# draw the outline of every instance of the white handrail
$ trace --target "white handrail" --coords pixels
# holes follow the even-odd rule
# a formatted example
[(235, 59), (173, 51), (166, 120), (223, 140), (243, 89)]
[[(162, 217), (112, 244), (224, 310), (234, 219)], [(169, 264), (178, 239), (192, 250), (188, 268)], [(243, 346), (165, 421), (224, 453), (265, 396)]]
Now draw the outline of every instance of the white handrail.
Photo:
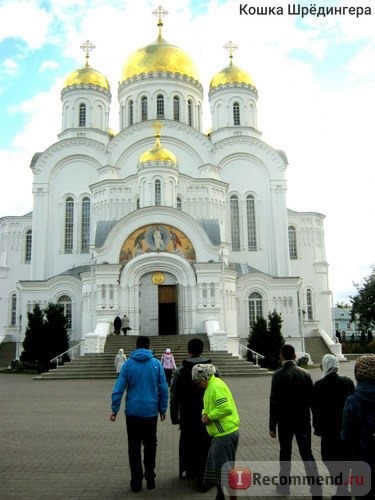
[(50, 363), (52, 363), (56, 361), (56, 366), (60, 365), (59, 364), (59, 360), (63, 360), (62, 359), (64, 355), (69, 353), (70, 359), (75, 359), (76, 352), (78, 347), (85, 343), (85, 339), (74, 346), (70, 348), (62, 353), (55, 357), (50, 360)]
[(245, 346), (229, 337), (227, 337), (227, 339), (237, 344), (241, 349), (243, 348), (252, 353), (255, 359), (255, 365), (258, 366), (258, 359), (264, 359), (265, 357), (265, 356)]

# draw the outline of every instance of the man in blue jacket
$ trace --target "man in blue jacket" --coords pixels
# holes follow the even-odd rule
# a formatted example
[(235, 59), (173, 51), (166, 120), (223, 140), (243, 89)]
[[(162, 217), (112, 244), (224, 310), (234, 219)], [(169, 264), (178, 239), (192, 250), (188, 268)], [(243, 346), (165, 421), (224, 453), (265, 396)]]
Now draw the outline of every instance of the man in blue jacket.
[[(120, 407), (123, 394), (126, 389), (125, 408), (125, 413), (128, 441), (128, 452), (131, 475), (130, 485), (133, 492), (141, 491), (143, 477), (145, 477), (148, 489), (155, 489), (155, 466), (157, 439), (157, 424), (158, 414), (160, 414), (161, 422), (165, 420), (168, 401), (168, 388), (163, 368), (159, 360), (154, 357), (150, 347), (149, 337), (139, 336), (136, 343), (136, 348), (129, 356), (123, 366), (113, 389), (110, 420), (115, 421)], [(141, 448), (143, 442), (144, 451), (144, 475), (142, 465)]]

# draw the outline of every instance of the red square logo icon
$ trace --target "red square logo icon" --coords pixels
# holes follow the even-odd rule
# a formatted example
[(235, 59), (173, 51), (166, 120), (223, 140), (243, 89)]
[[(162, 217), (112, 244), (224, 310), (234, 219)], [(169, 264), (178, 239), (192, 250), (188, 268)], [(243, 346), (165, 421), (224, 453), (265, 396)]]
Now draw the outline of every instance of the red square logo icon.
[(248, 489), (251, 485), (251, 472), (249, 468), (243, 467), (234, 467), (229, 471), (228, 476), (228, 484), (230, 488), (235, 490), (244, 489)]

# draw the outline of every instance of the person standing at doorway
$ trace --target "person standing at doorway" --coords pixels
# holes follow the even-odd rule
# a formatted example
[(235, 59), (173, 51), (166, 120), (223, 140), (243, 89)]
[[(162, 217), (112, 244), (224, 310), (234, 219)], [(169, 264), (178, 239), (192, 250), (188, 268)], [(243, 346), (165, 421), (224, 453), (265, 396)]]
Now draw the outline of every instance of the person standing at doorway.
[(118, 314), (115, 318), (113, 323), (114, 327), (114, 333), (115, 335), (119, 335), (121, 331), (122, 323), (122, 321), (119, 315)]
[[(168, 401), (168, 388), (165, 377), (164, 371), (159, 360), (155, 358), (150, 348), (150, 341), (148, 337), (138, 336), (136, 343), (136, 349), (129, 355), (128, 360), (124, 363), (114, 387), (111, 398), (112, 399), (110, 420), (115, 422), (120, 407), (123, 394), (126, 390), (125, 409), (125, 414), (128, 442), (128, 453), (131, 477), (130, 486), (133, 492), (139, 492), (142, 487), (143, 478), (146, 478), (147, 489), (151, 490), (155, 488), (155, 469), (157, 438), (157, 422), (159, 413), (161, 421), (165, 420)], [(142, 465), (141, 448), (143, 444), (143, 457), (144, 471)]]
[(171, 353), (171, 349), (167, 348), (161, 358), (161, 363), (163, 367), (166, 378), (166, 379), (168, 386), (170, 386), (172, 377), (173, 370), (177, 370), (177, 368), (173, 354)]
[(121, 321), (121, 329), (123, 332), (125, 337), (127, 334), (127, 332), (131, 330), (130, 326), (129, 325), (129, 319), (125, 313)]

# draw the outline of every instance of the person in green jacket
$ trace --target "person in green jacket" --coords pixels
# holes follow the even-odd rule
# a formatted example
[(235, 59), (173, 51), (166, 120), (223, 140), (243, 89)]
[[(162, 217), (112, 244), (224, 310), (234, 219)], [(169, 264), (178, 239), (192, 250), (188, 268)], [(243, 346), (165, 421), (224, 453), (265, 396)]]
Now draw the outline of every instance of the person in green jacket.
[(217, 485), (217, 493), (216, 500), (224, 500), (225, 498), (221, 485), (221, 470), (223, 465), (228, 462), (234, 462), (239, 440), (239, 427), (240, 421), (236, 406), (231, 392), (229, 388), (222, 379), (214, 376), (216, 370), (213, 364), (196, 364), (192, 370), (192, 379), (201, 387), (205, 389), (203, 400), (202, 422), (206, 427), (208, 434), (213, 437), (208, 453), (204, 481), (207, 486)]

